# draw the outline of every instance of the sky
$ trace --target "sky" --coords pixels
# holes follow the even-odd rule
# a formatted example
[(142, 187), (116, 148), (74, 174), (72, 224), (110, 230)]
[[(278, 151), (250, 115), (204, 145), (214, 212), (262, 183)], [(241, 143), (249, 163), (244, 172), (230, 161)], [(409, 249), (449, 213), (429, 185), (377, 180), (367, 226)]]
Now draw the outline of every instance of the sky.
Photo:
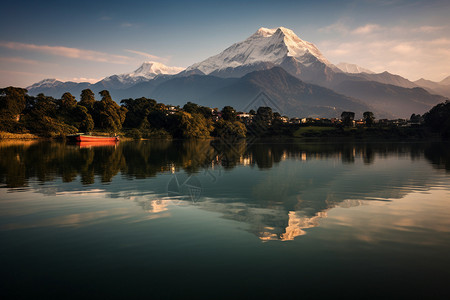
[(244, 40), (262, 27), (273, 28), (281, 26), (292, 29), (301, 39), (314, 43), (333, 64), (341, 62), (353, 63), (376, 72), (386, 71), (414, 80), (422, 78), (439, 81), (450, 75), (450, 0), (409, 1), (403, 0), (282, 1), (248, 1), (244, 0), (212, 1), (115, 1), (36, 1), (6, 0), (2, 5), (2, 16), (0, 20), (0, 87), (11, 86), (26, 87), (45, 78), (54, 78), (64, 81), (86, 81), (95, 82), (107, 76), (134, 71), (143, 61), (157, 61), (170, 66), (186, 67), (219, 53), (234, 43)]

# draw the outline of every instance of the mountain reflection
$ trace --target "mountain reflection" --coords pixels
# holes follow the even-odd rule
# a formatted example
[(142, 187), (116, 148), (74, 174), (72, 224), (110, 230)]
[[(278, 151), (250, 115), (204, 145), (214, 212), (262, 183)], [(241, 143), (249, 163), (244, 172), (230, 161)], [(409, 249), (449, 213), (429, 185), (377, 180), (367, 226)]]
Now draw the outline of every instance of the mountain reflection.
[[(426, 190), (434, 181), (429, 163), (435, 168), (450, 171), (450, 158), (447, 143), (304, 143), (299, 142), (259, 143), (248, 144), (244, 141), (229, 143), (205, 140), (197, 141), (156, 141), (122, 142), (114, 146), (94, 147), (87, 148), (55, 142), (0, 142), (0, 183), (11, 191), (28, 186), (32, 180), (44, 185), (59, 179), (65, 182), (78, 182), (87, 187), (97, 182), (109, 183), (116, 177), (120, 180), (103, 187), (110, 197), (130, 199), (151, 215), (170, 216), (170, 207), (174, 205), (194, 205), (200, 209), (220, 213), (223, 218), (245, 223), (248, 231), (253, 233), (262, 240), (292, 240), (296, 237), (305, 234), (308, 228), (316, 227), (332, 208), (358, 206), (369, 201), (389, 201), (400, 198), (415, 190)], [(197, 176), (201, 196), (195, 199), (187, 192), (171, 196), (167, 186), (170, 176), (185, 176), (180, 182), (186, 182), (190, 176)], [(136, 185), (140, 180), (145, 178), (145, 184)], [(64, 183), (55, 189), (64, 190)], [(126, 184), (132, 180), (135, 184)], [(162, 180), (160, 175), (167, 175)]]

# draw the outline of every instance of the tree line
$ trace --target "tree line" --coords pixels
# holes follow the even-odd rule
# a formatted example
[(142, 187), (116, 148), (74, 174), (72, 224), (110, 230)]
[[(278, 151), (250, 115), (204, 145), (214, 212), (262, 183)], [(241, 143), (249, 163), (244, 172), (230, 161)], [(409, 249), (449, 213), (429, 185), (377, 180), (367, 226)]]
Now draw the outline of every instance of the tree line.
[[(107, 90), (99, 92), (100, 100), (96, 99), (94, 93), (89, 89), (82, 90), (79, 102), (69, 93), (64, 93), (59, 100), (41, 93), (36, 96), (29, 96), (26, 89), (14, 87), (0, 88), (0, 131), (15, 133), (31, 133), (47, 137), (61, 137), (79, 132), (88, 133), (94, 131), (112, 134), (121, 132), (133, 138), (169, 137), (180, 138), (207, 138), (211, 137), (234, 138), (244, 138), (250, 135), (257, 136), (275, 136), (286, 135), (290, 136), (300, 125), (286, 124), (279, 112), (273, 112), (270, 107), (259, 107), (256, 111), (250, 110), (251, 120), (237, 118), (236, 110), (230, 106), (225, 106), (221, 111), (189, 102), (182, 107), (168, 106), (153, 99), (143, 97), (135, 99), (123, 99), (120, 106), (113, 100)], [(433, 131), (439, 132), (444, 137), (450, 137), (450, 101), (436, 105), (423, 116), (425, 125)], [(351, 126), (355, 114), (351, 112), (343, 112), (341, 116), (343, 126)], [(372, 112), (365, 112), (363, 116), (366, 126), (371, 127), (374, 123), (375, 117)]]
[[(212, 137), (235, 138), (245, 138), (248, 133), (248, 128), (237, 116), (236, 110), (230, 106), (225, 106), (221, 111), (189, 102), (182, 107), (169, 106), (152, 99), (143, 97), (135, 99), (124, 99), (119, 106), (111, 97), (107, 89), (99, 92), (101, 98), (97, 100), (94, 93), (89, 89), (82, 90), (79, 102), (69, 93), (64, 93), (59, 100), (41, 93), (36, 96), (29, 96), (26, 89), (11, 87), (0, 89), (0, 130), (13, 133), (31, 133), (47, 137), (61, 137), (75, 133), (104, 132), (111, 134), (121, 132), (133, 138), (169, 137), (180, 138), (207, 138)], [(261, 107), (255, 113), (255, 120), (249, 128), (254, 133), (261, 133), (263, 129), (267, 129), (272, 125), (278, 123), (272, 119), (282, 117), (277, 113), (273, 113), (270, 107)]]

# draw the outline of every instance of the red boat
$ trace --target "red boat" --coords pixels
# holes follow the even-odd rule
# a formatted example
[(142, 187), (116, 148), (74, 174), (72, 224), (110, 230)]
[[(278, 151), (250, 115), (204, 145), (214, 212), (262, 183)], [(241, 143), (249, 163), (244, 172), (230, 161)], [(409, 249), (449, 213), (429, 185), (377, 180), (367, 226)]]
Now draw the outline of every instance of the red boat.
[(78, 134), (76, 135), (67, 136), (68, 139), (78, 142), (117, 142), (119, 141), (119, 137), (111, 137), (99, 136), (95, 136)]
[(119, 143), (116, 141), (97, 141), (93, 142), (76, 142), (75, 144), (81, 148), (85, 148), (102, 147), (113, 147), (117, 145)]

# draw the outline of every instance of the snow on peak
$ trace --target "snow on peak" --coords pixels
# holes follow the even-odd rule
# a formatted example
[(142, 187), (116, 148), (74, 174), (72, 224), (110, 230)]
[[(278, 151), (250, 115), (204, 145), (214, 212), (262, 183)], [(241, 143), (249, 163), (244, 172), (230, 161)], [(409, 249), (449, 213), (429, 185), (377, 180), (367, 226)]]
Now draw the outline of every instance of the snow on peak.
[(131, 73), (127, 74), (125, 74), (131, 77), (140, 77), (138, 76), (149, 78), (153, 78), (157, 75), (166, 74), (172, 75), (180, 72), (185, 69), (184, 68), (176, 67), (170, 67), (158, 62), (157, 62), (148, 61), (143, 63), (140, 67)]
[(373, 71), (363, 68), (355, 64), (345, 63), (346, 62), (342, 62), (336, 65), (336, 67), (337, 67), (344, 72), (349, 73), (357, 74), (358, 73), (362, 73), (375, 74)]
[(250, 65), (262, 62), (269, 62), (278, 65), (282, 63), (286, 57), (293, 57), (299, 62), (308, 65), (311, 63), (311, 55), (326, 65), (332, 65), (321, 53), (315, 45), (309, 42), (301, 40), (293, 31), (287, 28), (283, 27), (272, 28), (272, 29), (261, 27), (252, 35), (244, 41), (234, 44), (221, 53), (189, 67), (187, 71), (198, 69), (204, 73), (209, 74), (215, 71), (229, 68), (233, 68), (245, 65)]
[(45, 88), (52, 87), (58, 84), (62, 83), (62, 82), (57, 80), (53, 78), (46, 78), (48, 79), (44, 79), (28, 87), (27, 88), (27, 89), (40, 88)]
[(158, 62), (146, 61), (137, 69), (130, 73), (126, 73), (118, 75), (113, 75), (105, 78), (104, 81), (118, 80), (122, 83), (127, 85), (149, 80), (153, 79), (159, 75), (172, 75), (181, 72), (185, 68), (177, 67), (170, 67)]

